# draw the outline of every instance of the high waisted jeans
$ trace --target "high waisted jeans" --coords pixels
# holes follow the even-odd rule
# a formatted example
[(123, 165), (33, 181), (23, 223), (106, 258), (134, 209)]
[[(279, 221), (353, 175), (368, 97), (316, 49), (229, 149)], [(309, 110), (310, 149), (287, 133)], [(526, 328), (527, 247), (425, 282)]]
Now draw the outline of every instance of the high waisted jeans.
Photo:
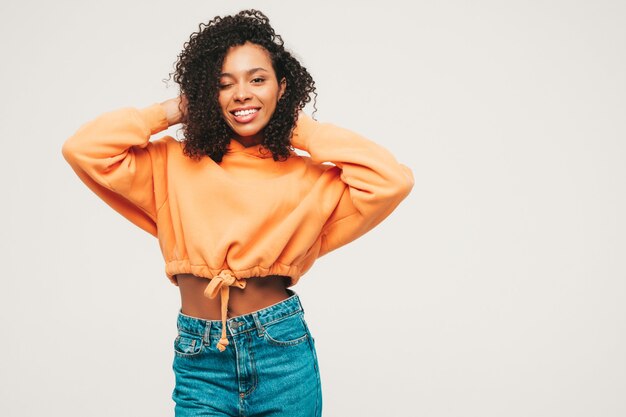
[(175, 387), (172, 394), (176, 417), (201, 416), (266, 417), (273, 416), (296, 417), (320, 417), (322, 413), (322, 395), (320, 374), (314, 340), (304, 318), (304, 310), (297, 294), (292, 289), (286, 289), (291, 296), (280, 302), (254, 312), (227, 319), (227, 336), (229, 343), (222, 353), (215, 347), (221, 336), (222, 321), (218, 320), (207, 320), (186, 315), (180, 309), (177, 320), (178, 334), (174, 342), (174, 353), (173, 368), (175, 375)]

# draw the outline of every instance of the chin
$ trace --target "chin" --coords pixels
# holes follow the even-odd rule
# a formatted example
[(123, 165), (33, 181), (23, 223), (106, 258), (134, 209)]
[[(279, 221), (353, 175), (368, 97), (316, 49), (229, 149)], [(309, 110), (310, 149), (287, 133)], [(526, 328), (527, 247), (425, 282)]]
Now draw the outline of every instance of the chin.
[(237, 129), (233, 129), (233, 130), (238, 136), (243, 137), (249, 137), (254, 136), (261, 132), (262, 129), (243, 129), (245, 130)]

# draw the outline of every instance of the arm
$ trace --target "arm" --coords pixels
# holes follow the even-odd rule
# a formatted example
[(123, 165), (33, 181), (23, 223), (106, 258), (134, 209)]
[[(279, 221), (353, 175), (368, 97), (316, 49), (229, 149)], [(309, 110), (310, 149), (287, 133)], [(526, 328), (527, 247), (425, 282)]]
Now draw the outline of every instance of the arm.
[(141, 109), (128, 107), (105, 113), (81, 126), (62, 146), (62, 155), (78, 176), (98, 197), (133, 223), (154, 236), (157, 236), (156, 219), (158, 209), (167, 196), (155, 189), (155, 177), (158, 182), (163, 175), (166, 159), (166, 144), (163, 138), (150, 143), (150, 136), (166, 129), (170, 124), (177, 123), (181, 116), (172, 102), (169, 100), (163, 103), (156, 103)]
[(339, 202), (322, 229), (322, 245), (319, 257), (358, 238), (373, 228), (388, 216), (410, 192), (414, 184), (414, 177), (410, 168), (398, 162), (388, 150), (372, 141), (363, 137), (356, 133), (329, 123), (319, 123), (304, 113), (300, 112), (292, 138), (292, 145), (309, 153), (313, 162), (318, 163), (329, 161), (335, 165), (340, 179), (347, 185)]

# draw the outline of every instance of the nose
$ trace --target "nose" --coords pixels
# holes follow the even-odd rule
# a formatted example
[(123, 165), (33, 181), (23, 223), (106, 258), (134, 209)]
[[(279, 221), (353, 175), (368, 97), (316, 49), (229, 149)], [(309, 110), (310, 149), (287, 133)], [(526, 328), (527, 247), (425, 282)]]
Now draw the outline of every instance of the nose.
[(246, 84), (240, 85), (242, 84), (238, 84), (237, 89), (234, 95), (234, 99), (241, 102), (245, 101), (250, 98), (251, 98), (251, 94), (249, 90), (248, 89)]

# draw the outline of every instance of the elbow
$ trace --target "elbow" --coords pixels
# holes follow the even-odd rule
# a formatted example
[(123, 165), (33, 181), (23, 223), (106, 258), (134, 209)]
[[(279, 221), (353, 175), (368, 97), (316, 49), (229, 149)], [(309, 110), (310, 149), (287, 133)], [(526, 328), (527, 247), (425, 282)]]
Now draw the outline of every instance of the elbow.
[(76, 135), (70, 137), (63, 143), (61, 151), (63, 156), (66, 161), (72, 165), (77, 165), (81, 161), (85, 160), (87, 154), (86, 151), (85, 146), (81, 144), (80, 137)]
[(407, 166), (401, 164), (401, 168), (403, 172), (403, 180), (399, 182), (401, 182), (401, 191), (403, 195), (403, 198), (407, 196), (413, 188), (415, 183), (415, 179), (412, 170)]
[(63, 156), (66, 161), (71, 162), (71, 161), (76, 159), (75, 156), (77, 152), (76, 147), (73, 140), (72, 141), (72, 137), (68, 139), (63, 143), (61, 151)]
[(395, 184), (391, 185), (387, 191), (387, 195), (385, 200), (390, 204), (394, 206), (398, 204), (406, 198), (410, 193), (413, 187), (414, 183), (412, 180), (404, 180), (393, 183)]
[(402, 200), (409, 195), (414, 186), (415, 181), (414, 176), (412, 170), (407, 166), (399, 163), (400, 169), (397, 176), (395, 176), (392, 182), (389, 187), (391, 196), (395, 200)]
[(358, 211), (366, 217), (368, 212), (378, 210), (378, 207), (385, 207), (389, 206), (394, 207), (407, 197), (410, 193), (414, 186), (415, 181), (412, 171), (407, 166), (400, 164), (400, 168), (393, 173), (388, 175), (385, 179), (374, 186), (360, 188), (357, 195), (357, 191), (354, 186), (351, 191), (353, 199), (362, 202), (361, 206)]

